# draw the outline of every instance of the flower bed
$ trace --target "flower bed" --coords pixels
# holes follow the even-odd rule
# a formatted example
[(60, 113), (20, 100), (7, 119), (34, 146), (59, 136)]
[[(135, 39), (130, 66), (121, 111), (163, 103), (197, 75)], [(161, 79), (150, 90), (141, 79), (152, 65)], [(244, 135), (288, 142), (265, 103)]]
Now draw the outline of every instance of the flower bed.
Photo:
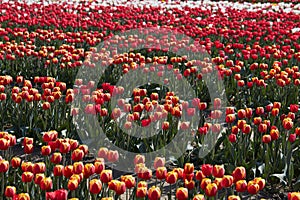
[(299, 199), (299, 140), (300, 133), (299, 90), (300, 78), (299, 65), (300, 57), (299, 6), (295, 4), (240, 4), (225, 2), (171, 2), (150, 6), (141, 0), (139, 7), (135, 2), (128, 2), (124, 5), (115, 6), (92, 2), (70, 3), (65, 2), (45, 4), (8, 1), (0, 4), (0, 70), (0, 122), (3, 132), (0, 132), (0, 158), (1, 192), (8, 199), (66, 199), (70, 198), (87, 199), (123, 198), (130, 199), (144, 198), (153, 199), (165, 198), (174, 199), (245, 199), (254, 197), (275, 198), (272, 194), (284, 193), (280, 198)]

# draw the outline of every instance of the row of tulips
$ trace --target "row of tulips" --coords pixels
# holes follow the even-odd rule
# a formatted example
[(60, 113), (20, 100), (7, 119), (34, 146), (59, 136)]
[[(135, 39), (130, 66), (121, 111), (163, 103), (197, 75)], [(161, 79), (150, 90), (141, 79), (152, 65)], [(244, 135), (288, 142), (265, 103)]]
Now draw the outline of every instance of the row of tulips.
[[(20, 199), (40, 198), (53, 199), (82, 198), (82, 194), (87, 199), (91, 198), (95, 199), (113, 196), (115, 199), (122, 195), (132, 199), (139, 198), (158, 199), (163, 195), (167, 195), (171, 200), (174, 194), (177, 199), (183, 200), (188, 199), (202, 199), (214, 197), (218, 198), (239, 199), (247, 192), (252, 195), (258, 194), (266, 185), (265, 179), (258, 177), (246, 182), (246, 169), (243, 167), (236, 167), (229, 176), (225, 174), (226, 171), (223, 165), (202, 164), (198, 170), (196, 170), (193, 163), (186, 163), (183, 168), (175, 168), (172, 170), (167, 170), (165, 158), (157, 156), (153, 162), (152, 167), (147, 168), (144, 155), (137, 155), (134, 160), (136, 176), (130, 175), (122, 175), (119, 180), (113, 178), (112, 170), (108, 169), (105, 163), (111, 163), (118, 162), (118, 152), (103, 148), (99, 149), (97, 159), (91, 162), (87, 162), (84, 158), (88, 154), (89, 150), (86, 145), (79, 145), (78, 141), (70, 139), (59, 139), (57, 131), (49, 131), (44, 134), (43, 140), (46, 145), (41, 147), (40, 155), (44, 157), (44, 161), (38, 162), (31, 162), (27, 156), (23, 158), (7, 156), (8, 159), (0, 159), (1, 186), (2, 192), (7, 198)], [(30, 154), (32, 151), (27, 150), (34, 142), (32, 138), (23, 138), (24, 154)], [(1, 137), (11, 139), (8, 141), (14, 141), (14, 137), (6, 132), (1, 132)], [(299, 199), (299, 193), (293, 192), (288, 195), (289, 199)], [(168, 186), (170, 190), (164, 191), (163, 188), (164, 184)], [(71, 155), (71, 160), (64, 160), (67, 155)], [(13, 174), (12, 180), (8, 177)]]

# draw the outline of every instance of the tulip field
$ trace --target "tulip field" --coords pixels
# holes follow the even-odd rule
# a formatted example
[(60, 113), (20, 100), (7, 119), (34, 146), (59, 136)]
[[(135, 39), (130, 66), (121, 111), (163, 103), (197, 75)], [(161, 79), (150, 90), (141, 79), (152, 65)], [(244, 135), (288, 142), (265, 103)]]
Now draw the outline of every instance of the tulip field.
[(204, 200), (277, 199), (300, 200), (300, 0), (235, 0), (222, 1), (204, 0), (200, 1), (144, 0), (82, 0), (59, 1), (29, 0), (19, 1), (1, 0), (0, 7), (0, 200), (118, 200), (176, 200)]

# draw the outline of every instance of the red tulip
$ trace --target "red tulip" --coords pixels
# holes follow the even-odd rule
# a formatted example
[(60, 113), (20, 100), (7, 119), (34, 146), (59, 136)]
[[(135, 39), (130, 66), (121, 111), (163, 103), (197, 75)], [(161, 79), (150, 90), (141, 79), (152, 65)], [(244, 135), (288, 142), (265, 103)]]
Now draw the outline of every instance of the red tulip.
[(148, 192), (148, 196), (149, 200), (156, 200), (160, 199), (161, 195), (161, 192), (159, 188), (154, 186), (150, 187), (152, 188), (149, 188)]
[(101, 181), (97, 179), (94, 179), (90, 181), (89, 184), (89, 189), (92, 194), (99, 194), (102, 188), (102, 186)]
[(176, 192), (176, 198), (179, 200), (184, 200), (188, 199), (188, 189), (183, 187), (181, 187), (177, 189)]

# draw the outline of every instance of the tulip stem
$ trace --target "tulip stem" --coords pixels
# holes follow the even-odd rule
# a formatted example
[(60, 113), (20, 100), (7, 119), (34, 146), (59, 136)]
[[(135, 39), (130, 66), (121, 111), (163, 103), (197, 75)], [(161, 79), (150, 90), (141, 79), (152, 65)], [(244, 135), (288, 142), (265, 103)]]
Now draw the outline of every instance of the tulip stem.
[(5, 187), (4, 183), (5, 177), (4, 176), (4, 172), (1, 173), (2, 177), (2, 181), (1, 194), (4, 194), (4, 185)]
[(94, 200), (97, 200), (97, 194), (94, 194), (93, 197)]
[(172, 198), (172, 185), (170, 183), (169, 188), (169, 200), (173, 199)]

